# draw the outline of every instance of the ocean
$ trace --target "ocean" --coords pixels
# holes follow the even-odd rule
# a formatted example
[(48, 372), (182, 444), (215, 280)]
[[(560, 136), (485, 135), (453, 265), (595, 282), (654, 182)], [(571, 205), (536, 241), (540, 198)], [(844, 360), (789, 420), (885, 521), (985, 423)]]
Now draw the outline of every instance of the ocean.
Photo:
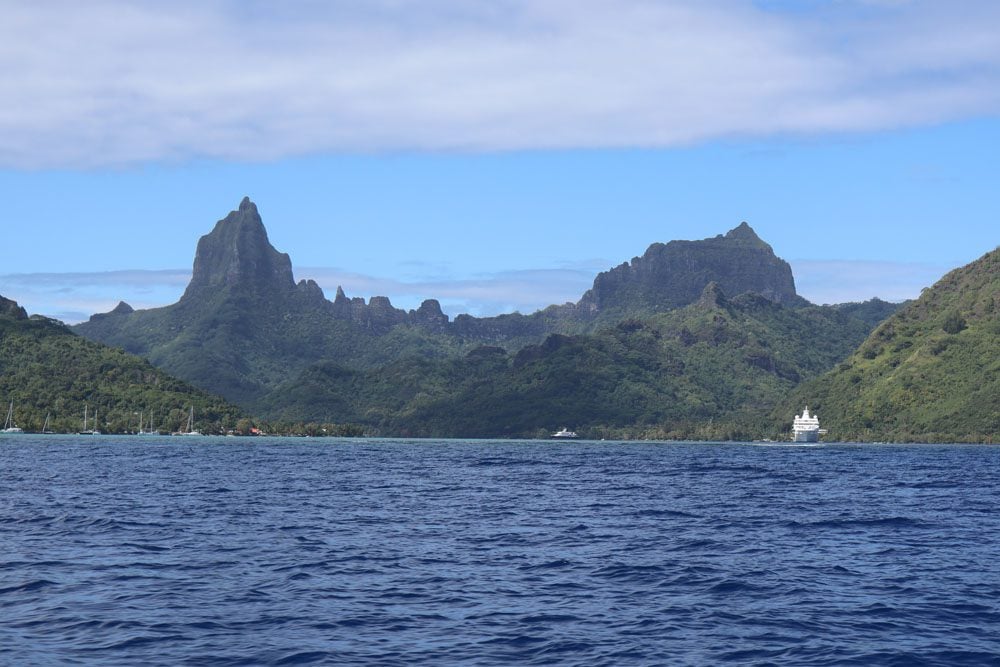
[(410, 440), (20, 436), (0, 438), (0, 665), (716, 665), (1000, 665), (1000, 446)]

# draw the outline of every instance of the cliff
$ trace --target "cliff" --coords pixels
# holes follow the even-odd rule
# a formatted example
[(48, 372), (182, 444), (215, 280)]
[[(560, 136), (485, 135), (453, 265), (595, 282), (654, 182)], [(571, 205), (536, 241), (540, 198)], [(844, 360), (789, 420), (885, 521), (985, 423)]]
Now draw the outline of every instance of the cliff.
[(585, 293), (577, 305), (581, 311), (595, 314), (607, 310), (660, 312), (694, 303), (708, 284), (715, 282), (725, 294), (735, 295), (750, 291), (782, 305), (806, 305), (805, 300), (797, 296), (790, 265), (775, 255), (770, 245), (761, 240), (748, 223), (744, 222), (724, 235), (697, 241), (674, 241), (651, 244), (643, 255), (597, 276), (591, 289)]

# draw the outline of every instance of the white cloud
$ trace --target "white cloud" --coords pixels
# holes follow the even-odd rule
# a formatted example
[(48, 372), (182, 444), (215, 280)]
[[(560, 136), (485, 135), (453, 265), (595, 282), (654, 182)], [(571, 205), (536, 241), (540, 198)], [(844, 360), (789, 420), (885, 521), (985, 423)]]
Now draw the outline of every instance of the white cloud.
[(831, 304), (864, 301), (874, 297), (893, 302), (897, 302), (918, 297), (922, 289), (931, 286), (954, 267), (922, 263), (848, 260), (791, 260), (791, 264), (795, 278), (797, 293), (816, 304)]
[(40, 314), (73, 324), (87, 319), (94, 313), (107, 312), (123, 300), (137, 309), (157, 307), (178, 301), (192, 275), (189, 270), (122, 270), (118, 271), (87, 273), (41, 273), (0, 275), (0, 295), (16, 301), (31, 314)]
[(466, 313), (478, 316), (488, 316), (516, 311), (530, 313), (550, 305), (576, 301), (592, 284), (598, 270), (577, 269), (571, 268), (510, 271), (462, 279), (441, 279), (407, 282), (339, 271), (335, 269), (303, 268), (296, 271), (297, 276), (314, 279), (323, 288), (327, 298), (333, 299), (337, 286), (342, 286), (348, 297), (388, 296), (395, 306), (407, 309), (417, 308), (424, 299), (432, 298), (440, 301), (443, 311), (451, 316)]
[(1000, 112), (1000, 4), (986, 0), (827, 3), (808, 11), (780, 11), (777, 3), (724, 0), (710, 3), (678, 0), (373, 0), (363, 3), (293, 0), (281, 3), (227, 0), (157, 3), (123, 0), (24, 2), (5, 2), (0, 31), (0, 99), (0, 166), (17, 168), (86, 167), (205, 157), (256, 161), (325, 151), (434, 150), (491, 150), (627, 146), (671, 146), (727, 136), (870, 130), (941, 121)]
[[(427, 280), (404, 281), (355, 273), (328, 267), (303, 267), (295, 270), (296, 279), (313, 279), (322, 287), (327, 298), (333, 300), (338, 286), (342, 286), (348, 297), (387, 296), (397, 308), (416, 309), (424, 299), (437, 299), (450, 317), (465, 313), (477, 316), (489, 316), (517, 311), (527, 314), (551, 305), (577, 301), (592, 284), (597, 273), (610, 267), (612, 263), (596, 260), (563, 268), (512, 271), (461, 278), (438, 277)], [(31, 313), (39, 313), (70, 323), (86, 320), (91, 314), (110, 311), (122, 299), (138, 310), (176, 303), (190, 279), (190, 270), (142, 271), (136, 270), (95, 273), (0, 274), (0, 294), (16, 301)], [(921, 289), (931, 286), (954, 266), (912, 263), (840, 260), (792, 260), (797, 292), (815, 304), (863, 301), (876, 296), (888, 301), (901, 301), (919, 296)]]
[[(597, 271), (577, 268), (512, 271), (460, 279), (443, 278), (409, 282), (342, 271), (334, 268), (302, 268), (295, 271), (296, 279), (313, 279), (322, 287), (327, 298), (333, 300), (337, 286), (342, 286), (349, 297), (388, 296), (396, 307), (411, 309), (418, 307), (424, 299), (433, 298), (440, 300), (443, 310), (451, 316), (467, 313), (479, 316), (493, 315), (515, 311), (530, 313), (549, 305), (575, 301), (590, 287)], [(49, 273), (0, 275), (0, 295), (15, 300), (33, 314), (41, 314), (73, 324), (88, 319), (90, 315), (109, 311), (123, 300), (138, 310), (172, 304), (179, 299), (192, 275), (188, 270), (145, 271), (126, 270), (100, 273)]]

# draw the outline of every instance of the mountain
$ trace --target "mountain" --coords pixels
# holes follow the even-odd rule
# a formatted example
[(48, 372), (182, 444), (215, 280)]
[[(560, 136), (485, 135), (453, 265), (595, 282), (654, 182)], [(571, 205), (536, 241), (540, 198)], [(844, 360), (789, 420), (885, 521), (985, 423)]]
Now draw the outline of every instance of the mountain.
[(775, 417), (789, 421), (794, 411), (807, 403), (819, 415), (831, 439), (848, 439), (945, 442), (954, 441), (1000, 441), (1000, 247), (972, 263), (949, 273), (915, 300), (881, 323), (850, 357), (828, 373), (798, 388)]
[[(321, 288), (312, 280), (294, 281), (290, 258), (271, 246), (256, 205), (245, 197), (237, 210), (231, 212), (198, 241), (191, 281), (179, 302), (162, 308), (137, 311), (123, 303), (108, 313), (95, 315), (74, 328), (81, 335), (143, 356), (170, 373), (245, 406), (253, 407), (255, 400), (294, 373), (322, 359), (363, 366), (380, 363), (392, 357), (394, 348), (418, 348), (428, 355), (440, 355), (443, 343), (429, 335), (444, 317), (437, 302), (427, 302), (417, 311), (406, 312), (393, 308), (387, 299), (348, 300), (340, 289), (334, 302), (327, 301)], [(427, 324), (424, 330), (414, 330), (416, 324)]]
[(530, 315), (511, 314), (482, 318), (460, 315), (456, 317), (452, 329), (455, 334), (475, 341), (514, 347), (530, 343), (552, 332), (576, 334), (587, 332), (625, 318), (666, 311), (696, 302), (707, 285), (714, 282), (728, 294), (753, 293), (789, 307), (800, 307), (811, 305), (796, 293), (791, 269), (787, 262), (777, 257), (770, 246), (759, 238), (748, 223), (744, 222), (724, 235), (693, 241), (678, 240), (651, 244), (643, 255), (597, 275), (592, 286), (578, 302), (551, 306)]
[(586, 312), (651, 310), (657, 312), (687, 305), (696, 301), (707, 284), (714, 282), (727, 294), (755, 293), (782, 305), (806, 305), (805, 300), (797, 296), (790, 266), (775, 255), (771, 247), (759, 238), (748, 223), (744, 222), (726, 234), (698, 241), (678, 240), (652, 244), (643, 255), (597, 276), (592, 289), (585, 293), (577, 306)]
[[(617, 323), (627, 320), (643, 321), (700, 304), (716, 292), (730, 307), (782, 312), (766, 321), (779, 328), (763, 337), (789, 353), (778, 366), (791, 369), (782, 388), (830, 367), (862, 339), (873, 326), (832, 308), (813, 307), (796, 294), (790, 267), (746, 223), (711, 239), (651, 244), (643, 256), (596, 276), (593, 287), (577, 302), (552, 306), (527, 316), (515, 313), (485, 318), (460, 315), (451, 321), (432, 298), (410, 312), (393, 307), (386, 297), (349, 298), (340, 287), (330, 302), (315, 281), (294, 281), (290, 259), (271, 245), (256, 205), (246, 198), (198, 242), (190, 285), (177, 303), (161, 308), (136, 311), (124, 303), (75, 327), (81, 335), (143, 356), (170, 373), (235, 402), (258, 415), (296, 420), (356, 421), (380, 428), (448, 434), (447, 421), (410, 423), (403, 416), (417, 414), (411, 401), (439, 380), (456, 393), (463, 385), (458, 379), (440, 380), (448, 368), (478, 376), (486, 360), (497, 362), (496, 356), (482, 353), (483, 346), (498, 348), (512, 363), (526, 346), (538, 346), (556, 333), (586, 347), (603, 345)], [(814, 367), (806, 341), (814, 339), (837, 350), (838, 357), (820, 355), (823, 365)], [(543, 426), (520, 422), (504, 426), (504, 433), (522, 432)], [(343, 394), (347, 377), (358, 383), (355, 393)], [(413, 386), (413, 398), (397, 393)], [(496, 399), (517, 402), (516, 397), (495, 395)], [(818, 337), (812, 330), (818, 325), (824, 329)], [(414, 373), (413, 383), (402, 375)], [(688, 417), (701, 413), (692, 407)]]
[(422, 358), (401, 359), (376, 369), (356, 370), (329, 363), (317, 365), (274, 390), (266, 401), (284, 419), (322, 419), (333, 413), (387, 434), (470, 437), (503, 436), (541, 436), (566, 424), (591, 437), (747, 437), (767, 430), (770, 410), (803, 378), (814, 377), (850, 353), (869, 331), (865, 323), (827, 308), (788, 309), (761, 296), (745, 293), (729, 300), (718, 285), (710, 282), (694, 304), (642, 319), (629, 319), (587, 335), (553, 334), (512, 354), (499, 347), (482, 346), (464, 356), (437, 362)]
[(152, 413), (157, 428), (174, 431), (186, 424), (189, 408), (194, 407), (197, 427), (208, 433), (235, 426), (243, 411), (231, 404), (170, 376), (139, 357), (83, 338), (59, 322), (38, 316), (28, 317), (24, 310), (13, 301), (0, 297), (0, 396), (5, 404), (12, 399), (16, 423), (26, 430), (41, 430), (46, 416), (51, 415), (50, 426), (58, 432), (73, 432), (81, 428), (85, 404), (91, 417), (97, 414), (103, 431), (115, 433), (138, 427), (138, 412), (142, 410), (147, 421)]

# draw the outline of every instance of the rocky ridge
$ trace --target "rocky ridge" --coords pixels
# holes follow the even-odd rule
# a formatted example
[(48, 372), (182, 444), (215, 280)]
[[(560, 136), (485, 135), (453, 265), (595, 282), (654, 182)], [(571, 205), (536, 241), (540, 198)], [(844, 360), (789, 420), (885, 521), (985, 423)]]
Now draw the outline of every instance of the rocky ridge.
[(252, 409), (277, 386), (317, 363), (360, 370), (374, 368), (408, 356), (430, 359), (456, 358), (482, 345), (499, 346), (513, 354), (526, 345), (539, 343), (551, 334), (582, 335), (629, 317), (646, 317), (712, 298), (749, 292), (782, 308), (809, 305), (796, 294), (790, 268), (746, 223), (711, 239), (652, 244), (643, 256), (596, 276), (593, 287), (578, 302), (550, 307), (529, 315), (511, 314), (483, 318), (461, 315), (450, 321), (437, 300), (427, 299), (415, 310), (396, 309), (387, 297), (349, 298), (340, 286), (331, 302), (313, 280), (294, 281), (290, 257), (270, 245), (257, 205), (246, 198), (198, 241), (191, 281), (179, 302), (162, 308), (136, 311), (124, 303), (75, 327), (81, 335), (143, 355), (169, 372)]

